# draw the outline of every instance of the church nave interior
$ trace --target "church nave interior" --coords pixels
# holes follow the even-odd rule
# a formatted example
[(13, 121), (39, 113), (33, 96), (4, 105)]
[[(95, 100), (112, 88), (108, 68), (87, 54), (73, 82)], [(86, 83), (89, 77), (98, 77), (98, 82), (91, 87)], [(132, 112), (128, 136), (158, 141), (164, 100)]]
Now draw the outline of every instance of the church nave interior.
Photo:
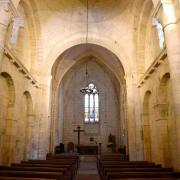
[[(159, 175), (150, 178), (178, 178), (180, 169), (180, 68), (180, 0), (64, 0), (0, 0), (0, 178), (8, 178), (5, 171), (13, 171), (9, 176), (26, 178), (64, 178), (65, 169), (69, 168), (71, 172), (68, 177), (75, 178), (76, 173), (81, 171), (82, 165), (78, 171), (78, 162), (93, 157), (98, 157), (96, 172), (100, 173), (100, 178), (111, 179), (115, 178), (113, 174), (117, 170), (124, 173), (124, 178), (142, 178), (152, 170), (149, 166), (156, 168)], [(45, 171), (55, 168), (52, 162), (60, 160), (65, 164), (58, 165), (62, 171), (58, 175), (52, 172), (46, 176)], [(137, 167), (142, 166), (140, 171), (135, 174), (133, 161)], [(40, 163), (39, 171), (35, 173), (36, 161)], [(109, 170), (101, 170), (106, 166), (104, 161), (108, 161)], [(129, 176), (125, 164), (132, 173), (133, 177)], [(32, 177), (27, 170), (32, 170)], [(50, 163), (48, 168), (43, 164)], [(17, 169), (24, 171), (22, 175)], [(118, 166), (113, 170), (111, 166)], [(112, 160), (116, 164), (111, 164)], [(70, 167), (65, 167), (68, 163)]]

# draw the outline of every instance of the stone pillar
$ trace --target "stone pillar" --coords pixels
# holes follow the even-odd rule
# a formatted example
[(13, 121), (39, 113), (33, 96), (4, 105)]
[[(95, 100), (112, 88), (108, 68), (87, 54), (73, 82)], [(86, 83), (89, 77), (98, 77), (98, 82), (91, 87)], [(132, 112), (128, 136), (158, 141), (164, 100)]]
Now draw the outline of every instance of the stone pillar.
[[(176, 10), (173, 4), (172, 5), (172, 0), (161, 0), (162, 6), (162, 23), (164, 28), (165, 38), (166, 45), (168, 58), (170, 71), (172, 86), (173, 97), (172, 97), (174, 101), (174, 107), (176, 123), (177, 141), (177, 152), (180, 152), (180, 33), (178, 27), (178, 19), (176, 16)], [(180, 153), (178, 153), (177, 156), (177, 160), (175, 168), (180, 171)]]
[(15, 17), (17, 14), (16, 8), (14, 6), (11, 0), (0, 0), (0, 70), (1, 72), (2, 60), (4, 53), (5, 41), (6, 39), (7, 29), (10, 21), (13, 16)]
[(152, 161), (152, 157), (151, 153), (152, 155), (151, 145), (152, 141), (151, 143), (151, 130), (150, 123), (149, 114), (147, 113), (143, 113), (141, 114), (142, 120), (142, 129), (143, 133), (142, 131), (143, 148), (144, 152), (143, 151), (144, 155), (144, 160), (148, 161)]
[(14, 109), (14, 104), (9, 104), (8, 107), (8, 112), (6, 122), (6, 130), (4, 136), (2, 152), (2, 164), (7, 165), (9, 165), (12, 161), (13, 151), (14, 151), (13, 149), (15, 141), (15, 134), (14, 134), (15, 132), (13, 128), (15, 127), (13, 127), (14, 121), (13, 117)]
[(157, 136), (157, 140), (158, 150), (157, 148), (158, 154), (157, 152), (158, 156), (157, 159), (158, 159), (157, 163), (159, 163), (166, 167), (171, 167), (171, 157), (169, 145), (168, 125), (168, 104), (157, 104), (154, 106), (155, 110), (155, 122), (157, 129), (157, 133), (156, 131)]
[(56, 104), (56, 92), (57, 94), (56, 90), (53, 90), (56, 88), (53, 88), (51, 98), (52, 96), (51, 103), (51, 117), (50, 132), (50, 143), (49, 150), (52, 154), (54, 152), (55, 142), (55, 123), (57, 116), (56, 107), (57, 109)]
[(143, 154), (143, 147), (142, 136), (141, 131), (142, 133), (142, 128), (141, 111), (140, 98), (140, 94), (139, 90), (136, 85), (135, 83), (133, 89), (134, 95), (134, 101), (135, 103), (134, 108), (135, 113), (134, 113), (136, 125), (136, 158), (138, 159), (135, 159), (140, 161), (144, 159)]
[(127, 94), (126, 100), (127, 102), (127, 119), (128, 135), (128, 146), (129, 156), (130, 160), (135, 160), (137, 159), (136, 154), (136, 128), (135, 115), (134, 110), (135, 106), (134, 99), (134, 86), (131, 78), (126, 78)]
[(37, 101), (36, 108), (36, 112), (37, 116), (36, 117), (36, 121), (38, 121), (38, 134), (39, 132), (38, 139), (38, 158), (43, 159), (44, 159), (46, 155), (49, 151), (50, 130), (50, 100), (51, 102), (50, 93), (50, 84), (51, 76), (45, 75), (43, 75), (38, 77), (38, 82), (42, 82), (42, 84), (40, 84), (40, 88), (38, 90), (37, 96), (40, 101)]
[(27, 117), (28, 122), (27, 125), (27, 133), (26, 131), (27, 135), (25, 145), (25, 159), (32, 159), (34, 153), (33, 146), (33, 141), (36, 141), (34, 137), (34, 135), (35, 131), (34, 133), (35, 125), (34, 127), (35, 115), (33, 114), (28, 114)]

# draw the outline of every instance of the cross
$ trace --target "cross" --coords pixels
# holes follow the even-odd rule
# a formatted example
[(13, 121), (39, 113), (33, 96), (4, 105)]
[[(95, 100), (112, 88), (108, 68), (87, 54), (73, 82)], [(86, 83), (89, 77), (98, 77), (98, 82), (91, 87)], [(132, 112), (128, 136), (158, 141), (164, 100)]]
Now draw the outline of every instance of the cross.
[(75, 130), (73, 131), (78, 133), (78, 147), (80, 144), (80, 133), (85, 131), (80, 129), (82, 128), (79, 126), (77, 126), (77, 130)]

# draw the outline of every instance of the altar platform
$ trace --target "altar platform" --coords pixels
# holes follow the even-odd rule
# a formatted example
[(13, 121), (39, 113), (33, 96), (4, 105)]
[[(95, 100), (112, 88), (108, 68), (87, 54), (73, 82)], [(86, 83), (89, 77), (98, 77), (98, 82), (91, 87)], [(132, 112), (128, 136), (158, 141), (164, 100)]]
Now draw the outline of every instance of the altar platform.
[(80, 145), (78, 146), (77, 147), (78, 153), (81, 155), (98, 155), (98, 146), (94, 145)]

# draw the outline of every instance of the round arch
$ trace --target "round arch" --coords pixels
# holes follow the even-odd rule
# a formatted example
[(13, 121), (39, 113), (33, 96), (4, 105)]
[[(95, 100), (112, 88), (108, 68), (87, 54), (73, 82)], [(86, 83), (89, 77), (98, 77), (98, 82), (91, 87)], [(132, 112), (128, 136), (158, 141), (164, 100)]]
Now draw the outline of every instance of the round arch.
[(151, 91), (147, 90), (144, 96), (143, 105), (142, 123), (143, 127), (142, 126), (143, 130), (143, 140), (144, 154), (144, 158), (145, 160), (150, 161), (152, 160), (151, 143), (151, 129), (150, 116), (149, 118), (150, 114), (150, 103), (151, 93), (152, 95)]
[(8, 94), (9, 92), (9, 104), (14, 105), (15, 103), (15, 88), (13, 80), (11, 76), (12, 75), (10, 75), (6, 72), (2, 72), (0, 75), (4, 78), (5, 78), (8, 84), (9, 90)]
[[(4, 133), (2, 134), (0, 146), (1, 146), (1, 163), (5, 165), (7, 165), (10, 163), (11, 163), (13, 156), (13, 146), (14, 140), (13, 133), (14, 133), (12, 128), (14, 124), (14, 115), (15, 97), (15, 89), (14, 82), (11, 76), (11, 75), (6, 72), (2, 72), (0, 75), (4, 81), (6, 85), (7, 88), (3, 89), (2, 89), (1, 88), (4, 88), (1, 86), (0, 90), (5, 91), (6, 96), (7, 100), (6, 101), (6, 105), (3, 110), (2, 112), (5, 112), (3, 118), (1, 119), (5, 121), (0, 123), (3, 125), (4, 123), (4, 126), (2, 130)], [(4, 99), (0, 100), (3, 101), (3, 100)], [(2, 107), (1, 105), (0, 108)], [(8, 120), (8, 124), (7, 122)], [(8, 147), (7, 145), (8, 143)]]
[(32, 141), (31, 137), (32, 131), (32, 126), (33, 122), (31, 121), (35, 120), (32, 118), (34, 117), (33, 114), (33, 103), (31, 95), (29, 91), (25, 91), (23, 94), (25, 110), (26, 110), (24, 116), (25, 114), (25, 125), (24, 129), (25, 127), (24, 142), (24, 159), (27, 159), (31, 157), (31, 148), (32, 144), (31, 140)]
[[(123, 49), (119, 44), (116, 44), (116, 41), (113, 41), (108, 38), (104, 37), (100, 37), (90, 32), (89, 35), (89, 37), (88, 44), (92, 44), (100, 46), (106, 49), (117, 56), (120, 61), (121, 59), (121, 63), (124, 69), (126, 77), (127, 76), (132, 75), (132, 71), (131, 69), (133, 66), (133, 62), (130, 61), (128, 56)], [(50, 50), (45, 59), (44, 64), (42, 62), (42, 69), (43, 69), (49, 74), (51, 73), (51, 69), (57, 58), (67, 50), (73, 47), (74, 46), (82, 44), (85, 44), (85, 38), (80, 33), (79, 35), (75, 35), (64, 40), (60, 39), (56, 41), (54, 48)]]

